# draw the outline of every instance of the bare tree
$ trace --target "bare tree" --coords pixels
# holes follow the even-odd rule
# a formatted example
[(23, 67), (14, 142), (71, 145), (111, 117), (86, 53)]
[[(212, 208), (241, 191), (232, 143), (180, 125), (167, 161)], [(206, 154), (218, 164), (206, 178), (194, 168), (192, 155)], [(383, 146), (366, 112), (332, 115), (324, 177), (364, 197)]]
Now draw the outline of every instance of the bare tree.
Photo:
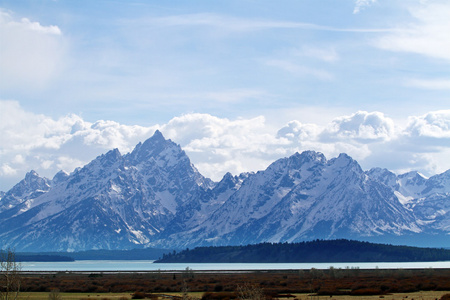
[(264, 300), (265, 298), (263, 289), (255, 285), (245, 284), (243, 285), (238, 285), (237, 287), (238, 299), (241, 300)]
[(15, 256), (15, 252), (11, 249), (7, 249), (6, 251), (1, 250), (0, 255), (0, 300), (16, 300), (18, 297), (20, 289), (21, 280), (19, 272), (20, 272), (20, 264), (16, 262)]
[(60, 292), (60, 290), (58, 289), (52, 289), (49, 294), (49, 295), (48, 299), (51, 300), (61, 300), (62, 298)]
[(182, 291), (182, 299), (185, 300), (191, 300), (191, 298), (188, 293), (189, 290), (187, 284), (185, 280), (183, 280)]

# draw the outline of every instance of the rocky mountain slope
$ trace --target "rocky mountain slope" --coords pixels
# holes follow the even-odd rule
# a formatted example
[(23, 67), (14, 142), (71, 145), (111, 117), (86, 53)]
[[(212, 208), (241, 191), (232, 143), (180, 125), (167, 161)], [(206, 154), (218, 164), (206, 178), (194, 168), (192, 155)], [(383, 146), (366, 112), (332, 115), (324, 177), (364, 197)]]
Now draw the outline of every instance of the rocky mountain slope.
[(98, 157), (86, 166), (74, 172), (64, 180), (49, 183), (50, 188), (36, 197), (28, 196), (33, 194), (31, 186), (20, 183), (10, 191), (24, 189), (20, 194), (27, 195), (22, 200), (16, 199), (17, 205), (0, 213), (0, 237), (3, 245), (12, 246), (23, 251), (66, 250), (71, 251), (89, 249), (124, 249), (146, 244), (163, 231), (182, 205), (196, 195), (204, 192), (212, 187), (212, 182), (201, 175), (190, 162), (188, 158), (178, 145), (164, 139), (159, 131), (154, 136), (142, 144), (138, 144), (132, 152), (123, 156), (116, 149)]
[(21, 251), (74, 251), (92, 249), (127, 249), (152, 246), (167, 248), (182, 248), (203, 245), (237, 245), (264, 242), (296, 242), (315, 239), (351, 238), (391, 242), (395, 239), (417, 240), (425, 245), (430, 238), (445, 246), (450, 234), (449, 200), (450, 194), (450, 171), (432, 177), (428, 179), (415, 172), (398, 175), (384, 169), (377, 168), (364, 172), (356, 161), (344, 154), (329, 160), (320, 153), (308, 151), (278, 160), (262, 171), (234, 176), (227, 174), (217, 184), (200, 175), (178, 144), (164, 138), (158, 130), (150, 139), (137, 145), (131, 153), (122, 156), (116, 148), (69, 174), (60, 171), (52, 180), (40, 177), (32, 171), (8, 192), (1, 194), (0, 205), (0, 241), (4, 248), (9, 246)]

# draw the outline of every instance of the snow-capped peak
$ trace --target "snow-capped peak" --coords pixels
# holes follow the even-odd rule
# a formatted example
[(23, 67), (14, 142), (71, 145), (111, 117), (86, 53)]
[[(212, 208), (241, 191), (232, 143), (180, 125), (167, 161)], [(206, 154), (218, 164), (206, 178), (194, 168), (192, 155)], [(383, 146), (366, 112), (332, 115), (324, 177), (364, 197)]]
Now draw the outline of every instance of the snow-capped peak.
[(221, 244), (243, 244), (263, 242), (289, 242), (318, 238), (356, 238), (429, 234), (449, 234), (448, 222), (450, 191), (450, 171), (432, 177), (428, 179), (416, 172), (397, 175), (385, 169), (375, 168), (364, 173), (358, 162), (346, 154), (327, 160), (323, 154), (315, 151), (304, 151), (276, 161), (269, 165), (266, 170), (234, 176), (230, 173), (225, 174), (220, 182), (214, 183), (200, 174), (180, 146), (165, 137), (157, 130), (149, 139), (137, 145), (131, 153), (122, 156), (116, 148), (100, 156), (70, 174), (61, 171), (51, 180), (41, 177), (34, 171), (29, 172), (21, 182), (2, 196), (0, 204), (0, 239), (7, 246), (13, 246), (19, 250), (43, 251), (133, 248), (137, 245), (175, 247)]

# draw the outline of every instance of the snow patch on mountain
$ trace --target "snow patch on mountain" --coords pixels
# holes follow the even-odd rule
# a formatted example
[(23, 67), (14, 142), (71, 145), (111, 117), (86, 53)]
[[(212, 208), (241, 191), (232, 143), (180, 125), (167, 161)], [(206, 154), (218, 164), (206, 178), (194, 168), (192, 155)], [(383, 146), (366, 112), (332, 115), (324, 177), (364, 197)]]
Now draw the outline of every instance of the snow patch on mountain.
[(61, 170), (51, 180), (41, 177), (33, 171), (9, 191), (0, 195), (0, 241), (4, 247), (12, 246), (21, 251), (72, 251), (92, 249), (129, 249), (138, 246), (154, 246), (170, 248), (180, 248), (204, 245), (225, 245), (267, 242), (295, 242), (312, 239), (351, 238), (357, 239), (420, 236), (426, 235), (439, 237), (450, 233), (450, 171), (427, 178), (416, 172), (397, 175), (387, 169), (375, 168), (364, 172), (356, 161), (346, 154), (327, 160), (323, 154), (313, 151), (306, 151), (275, 161), (264, 170), (234, 176), (227, 172), (220, 182), (214, 182), (200, 174), (180, 146), (165, 138), (157, 130), (152, 137), (136, 146), (130, 153), (123, 155), (115, 148), (69, 174)]

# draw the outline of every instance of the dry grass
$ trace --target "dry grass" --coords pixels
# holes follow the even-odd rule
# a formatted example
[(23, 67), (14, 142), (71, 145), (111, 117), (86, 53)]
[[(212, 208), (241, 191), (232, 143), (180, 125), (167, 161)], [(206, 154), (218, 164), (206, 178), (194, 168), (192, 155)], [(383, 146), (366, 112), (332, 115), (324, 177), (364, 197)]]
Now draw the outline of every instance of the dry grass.
[[(422, 292), (406, 293), (400, 293), (378, 296), (380, 295), (366, 296), (351, 296), (347, 295), (335, 296), (313, 296), (309, 294), (293, 294), (297, 300), (307, 300), (311, 299), (318, 300), (329, 300), (333, 299), (340, 300), (420, 300), (432, 300), (439, 299), (446, 294), (450, 294), (450, 291), (420, 291)], [(61, 300), (122, 300), (131, 299), (132, 294), (128, 293), (61, 293)], [(49, 293), (41, 292), (29, 292), (20, 294), (19, 300), (48, 300)], [(190, 299), (201, 299), (203, 293), (199, 292), (195, 292), (189, 294)], [(166, 295), (178, 296), (181, 297), (182, 293), (170, 293)], [(280, 298), (282, 297), (276, 299), (284, 300), (288, 299), (292, 300), (294, 298)], [(158, 299), (167, 299), (160, 296)]]
[(318, 295), (314, 299), (439, 299), (445, 294), (450, 293), (450, 269), (422, 270), (364, 270), (354, 269), (334, 270), (293, 270), (238, 273), (206, 273), (191, 271), (187, 273), (166, 273), (162, 272), (82, 274), (74, 273), (40, 274), (26, 275), (22, 282), (22, 291), (35, 293), (22, 293), (21, 299), (49, 300), (49, 294), (51, 290), (56, 289), (60, 291), (61, 300), (123, 300), (130, 299), (133, 294), (142, 298), (147, 297), (156, 300), (155, 294), (170, 294), (180, 296), (183, 290), (189, 291), (189, 298), (209, 300), (234, 300), (237, 296), (238, 286), (245, 284), (263, 289), (266, 299), (280, 299), (287, 295), (294, 295), (288, 300), (299, 299), (312, 299), (310, 295)]
[[(90, 299), (95, 300), (120, 300), (131, 299), (131, 293), (98, 293), (100, 294), (94, 293), (60, 293), (61, 299), (64, 300), (86, 300)], [(24, 292), (19, 294), (19, 300), (49, 300), (49, 292)]]
[(328, 300), (332, 299), (341, 300), (402, 300), (433, 300), (437, 299), (438, 300), (444, 295), (450, 293), (449, 291), (424, 291), (426, 292), (403, 293), (399, 293), (386, 295), (358, 296), (351, 296), (347, 295), (337, 296), (311, 296), (308, 294), (301, 294), (295, 295), (297, 300), (307, 300), (311, 299), (318, 300), (323, 300), (327, 299)]

